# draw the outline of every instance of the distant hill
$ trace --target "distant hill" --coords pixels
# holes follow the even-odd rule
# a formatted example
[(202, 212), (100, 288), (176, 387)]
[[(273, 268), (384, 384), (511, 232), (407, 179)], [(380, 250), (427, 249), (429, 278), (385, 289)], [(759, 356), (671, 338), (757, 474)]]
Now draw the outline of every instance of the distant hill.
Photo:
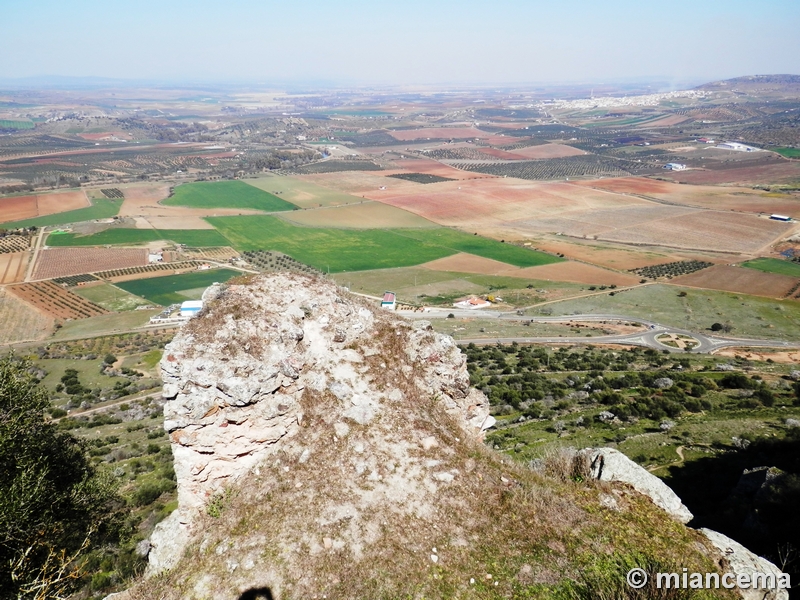
[(709, 91), (736, 91), (748, 93), (769, 93), (800, 94), (800, 75), (786, 74), (771, 74), (769, 75), (756, 75), (746, 76), (712, 82), (701, 85), (694, 89)]

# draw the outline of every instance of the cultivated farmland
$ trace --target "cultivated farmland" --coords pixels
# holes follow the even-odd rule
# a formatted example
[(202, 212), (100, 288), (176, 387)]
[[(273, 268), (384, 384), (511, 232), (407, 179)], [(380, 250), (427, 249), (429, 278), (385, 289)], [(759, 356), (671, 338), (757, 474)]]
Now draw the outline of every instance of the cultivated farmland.
[(51, 281), (42, 281), (9, 286), (7, 289), (20, 298), (53, 317), (57, 319), (81, 319), (109, 313), (105, 309), (69, 291), (63, 287)]
[(2, 226), (9, 229), (18, 228), (54, 226), (113, 217), (120, 211), (120, 205), (119, 201), (103, 199), (94, 199), (91, 206), (54, 214), (5, 223)]
[(293, 210), (296, 206), (272, 194), (240, 181), (222, 181), (218, 182), (200, 182), (181, 185), (175, 188), (173, 195), (160, 202), (167, 206), (179, 206), (208, 209), (219, 208), (228, 208), (251, 209), (269, 212)]
[(203, 264), (201, 261), (191, 260), (177, 262), (148, 264), (144, 266), (140, 266), (117, 269), (113, 269), (96, 273), (96, 276), (105, 279), (115, 280), (128, 279), (138, 279), (140, 275), (145, 275), (155, 273), (175, 272), (195, 269)]
[[(135, 280), (117, 283), (117, 287), (121, 288), (130, 293), (136, 295), (163, 306), (167, 306), (185, 301), (192, 298), (197, 299), (202, 294), (202, 290), (216, 282), (221, 283), (241, 274), (241, 272), (228, 269), (216, 269), (214, 270), (198, 271), (184, 274)], [(190, 294), (181, 294), (189, 290), (195, 292)]]
[(269, 216), (209, 218), (210, 222), (223, 232), (239, 250), (276, 250), (323, 271), (338, 272), (417, 265), (460, 252), (467, 252), (519, 266), (534, 266), (559, 261), (557, 257), (444, 228), (367, 230), (351, 230), (327, 228), (296, 227)]
[(0, 254), (0, 284), (20, 282), (24, 279), (25, 273), (30, 257), (30, 253), (26, 252), (10, 253)]
[(464, 170), (502, 177), (512, 177), (531, 180), (554, 180), (589, 177), (620, 177), (640, 172), (651, 172), (656, 166), (643, 163), (638, 163), (603, 157), (595, 155), (582, 155), (546, 160), (503, 162), (480, 162), (448, 161), (450, 165)]
[(30, 247), (30, 237), (26, 235), (18, 235), (13, 234), (0, 237), (0, 254), (5, 253), (11, 253), (22, 252), (26, 250)]
[(83, 191), (74, 191), (70, 192), (61, 192), (46, 194), (0, 198), (0, 222), (14, 222), (73, 210), (89, 206), (89, 201)]
[(717, 265), (698, 272), (676, 278), (671, 281), (677, 285), (683, 285), (763, 296), (774, 298), (784, 298), (797, 290), (798, 279), (784, 275), (725, 265)]
[(771, 273), (783, 275), (791, 277), (800, 278), (800, 264), (791, 261), (771, 258), (758, 258), (741, 264), (742, 267), (746, 267), (751, 269), (755, 269), (767, 273)]
[(28, 340), (36, 340), (45, 338), (53, 328), (53, 318), (13, 295), (8, 293), (7, 288), (0, 287), (0, 344), (10, 343)]
[(228, 240), (214, 230), (162, 230), (119, 228), (112, 228), (95, 234), (85, 235), (70, 233), (51, 234), (46, 241), (49, 246), (94, 246), (117, 245), (137, 245), (162, 240), (169, 241), (195, 247), (210, 246), (223, 246), (228, 245)]
[(33, 275), (33, 279), (48, 279), (94, 272), (108, 269), (139, 266), (148, 264), (148, 258), (146, 249), (124, 248), (47, 248), (40, 251)]

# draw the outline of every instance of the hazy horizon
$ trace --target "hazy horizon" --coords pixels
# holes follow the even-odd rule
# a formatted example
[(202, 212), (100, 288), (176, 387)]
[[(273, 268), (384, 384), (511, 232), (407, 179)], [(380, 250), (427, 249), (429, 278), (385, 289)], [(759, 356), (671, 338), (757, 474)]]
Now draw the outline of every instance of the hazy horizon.
[(442, 0), (432, 3), (410, 0), (402, 5), (354, 0), (337, 3), (308, 0), (301, 5), (247, 0), (181, 2), (165, 5), (148, 0), (132, 5), (110, 7), (96, 0), (78, 0), (68, 3), (43, 0), (37, 2), (0, 5), (0, 15), (10, 25), (0, 40), (0, 80), (95, 78), (156, 83), (355, 86), (362, 85), (528, 85), (657, 80), (675, 86), (753, 74), (800, 73), (800, 3), (790, 0), (766, 0), (757, 4), (744, 0), (693, 2), (677, 0), (665, 6), (624, 0), (596, 3), (580, 0), (553, 3), (512, 1), (493, 2)]

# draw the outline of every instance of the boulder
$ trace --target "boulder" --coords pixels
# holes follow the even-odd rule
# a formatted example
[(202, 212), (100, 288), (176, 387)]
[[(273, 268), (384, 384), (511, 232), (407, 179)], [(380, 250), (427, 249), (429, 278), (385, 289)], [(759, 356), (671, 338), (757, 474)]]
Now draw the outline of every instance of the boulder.
[(590, 462), (592, 476), (599, 480), (612, 482), (616, 481), (629, 484), (637, 491), (647, 496), (658, 506), (666, 511), (671, 517), (684, 524), (692, 520), (693, 515), (674, 492), (660, 479), (653, 475), (617, 450), (610, 448), (604, 448), (594, 449), (590, 448), (582, 451), (588, 458)]

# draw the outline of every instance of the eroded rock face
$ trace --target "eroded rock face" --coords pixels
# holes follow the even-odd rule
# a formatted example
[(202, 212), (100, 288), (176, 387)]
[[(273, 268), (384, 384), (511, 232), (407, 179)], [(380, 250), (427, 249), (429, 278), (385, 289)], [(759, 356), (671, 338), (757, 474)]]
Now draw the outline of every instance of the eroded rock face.
[[(351, 426), (369, 426), (381, 420), (387, 404), (400, 405), (418, 396), (440, 402), (463, 428), (464, 436), (480, 436), (490, 419), (486, 397), (470, 387), (465, 359), (451, 338), (433, 332), (427, 322), (410, 323), (339, 290), (331, 281), (292, 274), (275, 274), (256, 278), (248, 285), (230, 286), (166, 347), (161, 363), (163, 384), (165, 427), (171, 438), (178, 489), (179, 509), (158, 526), (152, 537), (149, 558), (152, 572), (171, 567), (180, 557), (182, 548), (193, 535), (193, 515), (204, 510), (211, 498), (232, 482), (252, 472), (262, 461), (286, 446), (304, 425), (307, 404), (322, 395), (335, 399), (334, 409), (325, 417), (339, 436), (344, 437)], [(388, 378), (387, 372), (408, 374), (408, 386)]]

